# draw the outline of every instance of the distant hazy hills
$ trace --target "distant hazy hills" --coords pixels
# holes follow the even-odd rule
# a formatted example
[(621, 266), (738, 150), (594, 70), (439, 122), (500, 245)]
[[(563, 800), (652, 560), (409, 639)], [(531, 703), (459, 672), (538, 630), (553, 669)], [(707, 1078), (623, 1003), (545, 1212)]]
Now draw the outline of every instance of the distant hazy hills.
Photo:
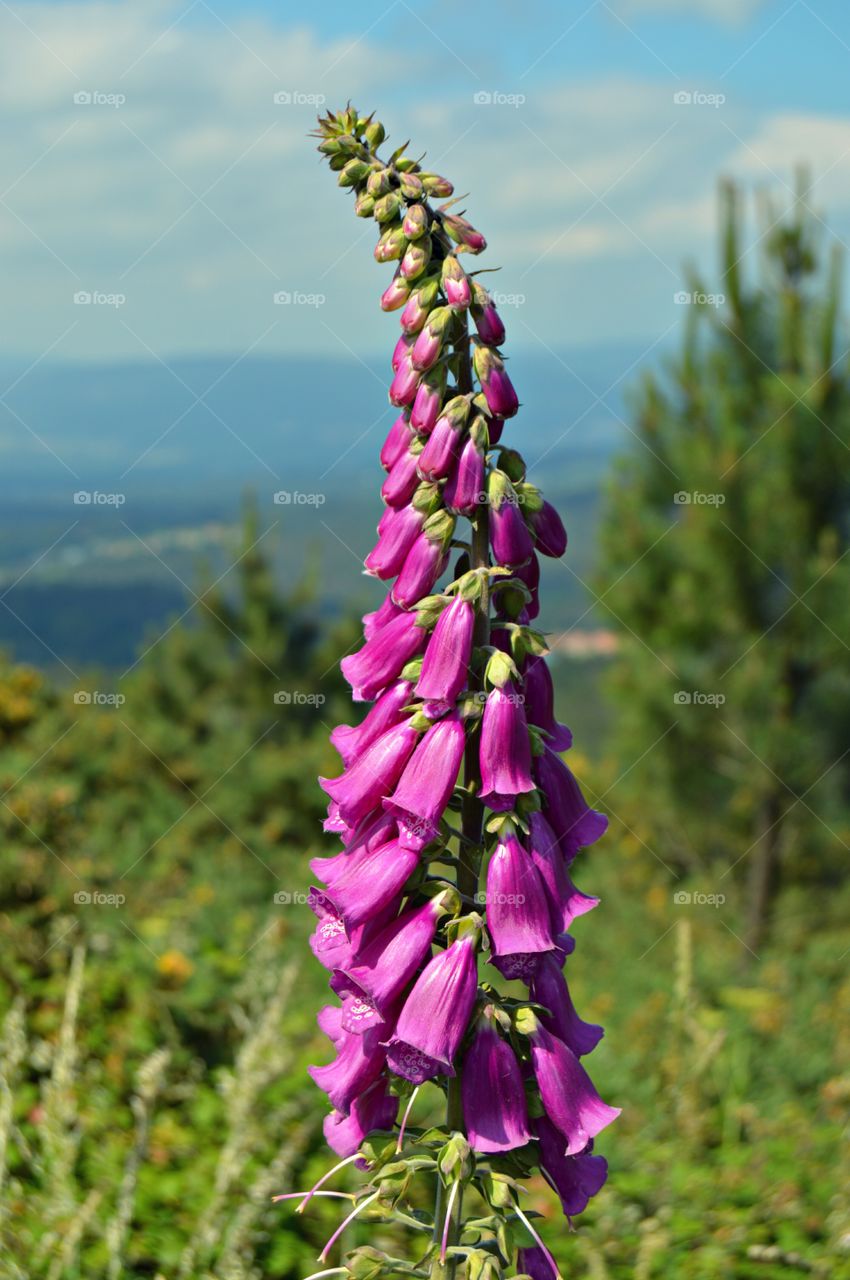
[[(197, 586), (202, 563), (215, 576), (226, 571), (238, 553), (239, 508), (247, 492), (256, 496), (264, 542), (287, 579), (300, 577), (307, 557), (320, 566), (321, 603), (326, 610), (375, 602), (376, 585), (358, 574), (357, 562), (367, 552), (380, 510), (377, 453), (395, 414), (386, 400), (387, 363), (246, 356), (101, 365), (2, 365), (0, 416), (0, 646), (40, 665), (128, 665), (141, 642), (192, 601), (182, 585)], [(533, 478), (564, 506), (571, 537), (570, 565), (583, 577), (592, 558), (593, 518), (599, 486), (612, 453), (625, 443), (623, 389), (634, 382), (640, 347), (614, 346), (560, 352), (517, 352), (509, 366), (524, 405), (508, 436), (525, 454)], [(557, 565), (548, 622), (561, 628), (588, 606), (579, 582)], [(273, 501), (276, 492), (290, 495), (284, 503)]]

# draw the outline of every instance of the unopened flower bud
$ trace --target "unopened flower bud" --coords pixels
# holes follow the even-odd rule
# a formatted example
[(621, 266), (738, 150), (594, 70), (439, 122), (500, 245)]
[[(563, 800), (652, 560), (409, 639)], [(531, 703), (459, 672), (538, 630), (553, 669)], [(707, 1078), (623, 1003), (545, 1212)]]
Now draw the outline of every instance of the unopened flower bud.
[(421, 178), (417, 174), (410, 172), (402, 172), (400, 176), (400, 189), (405, 198), (411, 200), (418, 200), (423, 194), (423, 184)]
[(499, 346), (505, 341), (505, 327), (487, 291), (476, 281), (473, 285), (473, 295), (471, 307), (471, 311), (479, 336), (487, 345)]
[(428, 227), (429, 223), (427, 211), (424, 205), (419, 202), (408, 206), (403, 219), (403, 230), (409, 240), (415, 240), (424, 234)]
[(386, 135), (384, 127), (382, 123), (378, 121), (374, 121), (367, 126), (364, 133), (365, 140), (369, 146), (373, 151), (377, 149), (385, 139)]
[(447, 179), (439, 175), (431, 173), (421, 173), (420, 176), (425, 192), (429, 195), (435, 196), (439, 198), (444, 198), (452, 195), (454, 190), (453, 184)]
[(408, 244), (402, 260), (401, 267), (402, 274), (409, 280), (415, 279), (422, 275), (430, 261), (432, 249), (432, 243), (430, 235), (428, 235)]
[(365, 192), (361, 192), (356, 198), (354, 207), (356, 216), (364, 218), (373, 216), (375, 202), (374, 197)]
[(408, 354), (406, 355), (397, 369), (389, 390), (389, 398), (391, 403), (399, 407), (413, 404), (419, 382), (422, 375), (413, 365)]
[(443, 213), (442, 218), (443, 227), (450, 239), (459, 245), (473, 253), (477, 254), (486, 248), (486, 241), (483, 235), (479, 232), (462, 216)]
[(460, 312), (465, 310), (469, 307), (472, 295), (469, 279), (464, 271), (457, 258), (453, 254), (447, 256), (444, 260), (442, 268), (442, 283), (449, 307), (454, 311)]
[(418, 333), (425, 323), (436, 299), (439, 289), (439, 277), (433, 275), (424, 281), (411, 293), (409, 301), (400, 318), (401, 325), (405, 332), (412, 334)]
[(374, 216), (377, 222), (382, 225), (395, 219), (399, 212), (401, 203), (398, 194), (391, 191), (376, 200), (374, 208)]
[(400, 273), (396, 272), (392, 282), (382, 294), (380, 303), (382, 310), (389, 312), (397, 310), (402, 307), (408, 302), (410, 295), (410, 287), (408, 283)]
[(446, 384), (446, 370), (443, 364), (427, 372), (418, 386), (411, 413), (411, 424), (420, 434), (427, 434), (432, 431), (439, 415), (439, 411)]
[(394, 372), (397, 372), (402, 361), (410, 352), (414, 340), (408, 335), (402, 334), (398, 340), (391, 359), (391, 366)]
[(439, 358), (453, 318), (453, 313), (449, 307), (440, 307), (431, 312), (425, 325), (415, 340), (412, 352), (412, 359), (414, 367), (424, 371), (432, 367)]
[(371, 171), (371, 167), (367, 162), (357, 159), (351, 159), (346, 163), (339, 176), (338, 183), (341, 187), (351, 187), (360, 185)]
[(401, 225), (397, 224), (386, 228), (383, 232), (374, 249), (375, 260), (380, 263), (397, 260), (403, 257), (407, 243), (402, 231)]
[(372, 169), (367, 179), (366, 188), (368, 193), (377, 199), (389, 193), (392, 189), (390, 170), (386, 168)]
[(503, 360), (497, 351), (490, 347), (479, 342), (474, 345), (473, 356), (473, 366), (482, 388), (489, 410), (502, 418), (510, 417), (516, 414), (519, 404), (515, 390), (505, 369)]

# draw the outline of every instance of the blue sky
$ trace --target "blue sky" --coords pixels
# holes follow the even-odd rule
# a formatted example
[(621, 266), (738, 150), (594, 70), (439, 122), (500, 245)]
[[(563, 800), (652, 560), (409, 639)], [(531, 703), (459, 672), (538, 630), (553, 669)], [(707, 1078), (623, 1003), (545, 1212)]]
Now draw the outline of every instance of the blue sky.
[[(0, 308), (2, 359), (164, 359), (180, 354), (331, 352), (364, 359), (387, 347), (392, 327), (374, 303), (390, 272), (371, 261), (372, 228), (357, 220), (305, 139), (317, 99), (377, 109), (395, 140), (409, 138), (469, 196), (466, 208), (491, 241), (484, 265), (502, 267), (494, 278), (516, 346), (630, 340), (662, 345), (680, 322), (684, 262), (696, 261), (709, 287), (714, 256), (716, 182), (722, 173), (788, 201), (796, 163), (809, 163), (824, 240), (850, 241), (850, 12), (836, 0), (599, 0), (408, 4), (406, 0), (297, 6), (262, 0), (152, 0), (148, 3), (8, 3), (0, 11), (0, 30), (10, 70), (0, 89), (3, 115), (0, 232), (7, 286)], [(762, 228), (750, 221), (746, 268), (755, 266)]]

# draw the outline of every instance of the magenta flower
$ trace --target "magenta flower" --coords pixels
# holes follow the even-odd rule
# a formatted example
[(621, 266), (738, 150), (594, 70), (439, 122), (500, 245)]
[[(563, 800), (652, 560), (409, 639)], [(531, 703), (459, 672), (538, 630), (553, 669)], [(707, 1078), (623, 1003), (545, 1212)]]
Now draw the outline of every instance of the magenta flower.
[(344, 1157), (354, 1154), (369, 1135), (378, 1130), (391, 1130), (396, 1119), (400, 1099), (389, 1093), (386, 1079), (378, 1078), (358, 1097), (353, 1100), (347, 1117), (334, 1109), (323, 1121), (323, 1133), (328, 1144), (337, 1155)]
[(431, 593), (436, 582), (444, 571), (447, 562), (444, 538), (423, 532), (415, 538), (408, 551), (391, 594), (395, 603), (406, 609), (411, 608), (425, 596)]
[(529, 818), (530, 833), (529, 852), (546, 890), (554, 934), (560, 935), (569, 929), (574, 919), (588, 912), (598, 905), (599, 899), (584, 894), (573, 884), (567, 869), (567, 864), (554, 832), (542, 812), (536, 810)]
[(560, 724), (555, 720), (554, 709), (554, 688), (551, 673), (544, 657), (531, 657), (523, 674), (523, 684), (526, 701), (526, 713), (528, 721), (550, 735), (548, 744), (556, 751), (565, 751), (572, 746), (572, 732), (565, 726)]
[(565, 1155), (574, 1155), (584, 1150), (590, 1141), (620, 1114), (620, 1109), (611, 1107), (604, 1103), (595, 1090), (589, 1076), (570, 1049), (531, 1015), (532, 1028), (529, 1032), (532, 1065), (546, 1114), (566, 1143)]
[(337, 1049), (337, 1056), (332, 1063), (321, 1067), (312, 1066), (308, 1068), (311, 1078), (327, 1095), (334, 1109), (343, 1116), (348, 1116), (354, 1102), (364, 1091), (378, 1079), (385, 1065), (386, 1052), (380, 1041), (380, 1032), (375, 1030), (361, 1035), (356, 1035), (343, 1031)]
[(477, 990), (476, 940), (468, 934), (431, 959), (407, 998), (398, 1019), (395, 1031), (387, 1046), (387, 1059), (392, 1070), (417, 1084), (421, 1083), (439, 1073), (451, 1076), (455, 1074), (453, 1062), (468, 1025)]
[(522, 1073), (514, 1052), (509, 1043), (501, 1037), (492, 1019), (485, 1015), (479, 1019), (469, 1049), (464, 1057), (461, 1089), (465, 1125), (470, 1144), (475, 1151), (486, 1153), (505, 1151), (524, 1146), (533, 1136), (529, 1125)]
[(592, 1052), (604, 1035), (604, 1029), (600, 1026), (584, 1022), (576, 1012), (558, 959), (552, 953), (542, 957), (532, 978), (530, 989), (531, 999), (549, 1012), (540, 1015), (543, 1025), (568, 1047), (578, 1058)]
[(504, 362), (495, 348), (480, 342), (475, 344), (473, 354), (473, 365), (489, 409), (491, 413), (502, 418), (510, 418), (518, 412), (519, 404), (515, 390), (504, 366)]
[(481, 796), (483, 803), (495, 811), (505, 811), (512, 808), (517, 796), (535, 790), (535, 784), (531, 774), (531, 750), (522, 696), (509, 681), (503, 688), (496, 688), (488, 695), (482, 718), (480, 746)]
[(417, 625), (417, 614), (401, 612), (389, 621), (369, 638), (360, 650), (342, 660), (341, 667), (344, 676), (352, 688), (355, 701), (372, 700), (397, 678), (403, 667), (425, 647), (427, 632)]
[(441, 893), (422, 906), (406, 912), (380, 932), (358, 956), (356, 962), (347, 968), (335, 970), (331, 984), (333, 989), (340, 997), (353, 996), (361, 1003), (354, 1022), (347, 1026), (345, 1010), (342, 1015), (341, 1027), (359, 1034), (372, 1025), (382, 1024), (397, 1001), (429, 955), (438, 922), (445, 909), (446, 895)]
[(563, 1153), (563, 1141), (559, 1132), (545, 1115), (533, 1121), (540, 1147), (541, 1167), (545, 1176), (559, 1196), (564, 1214), (569, 1217), (582, 1213), (591, 1198), (601, 1190), (607, 1179), (608, 1168), (606, 1159), (592, 1154), (592, 1140), (585, 1149), (577, 1154), (568, 1156)]
[(417, 471), (418, 456), (409, 450), (398, 456), (381, 488), (381, 496), (390, 507), (402, 507), (409, 503), (415, 492), (419, 482)]
[(466, 440), (456, 460), (443, 492), (443, 498), (447, 508), (459, 515), (470, 515), (481, 501), (481, 497), (484, 487), (485, 462), (484, 454), (471, 434)]
[(331, 732), (330, 741), (339, 753), (346, 769), (355, 758), (388, 729), (404, 720), (404, 709), (410, 702), (413, 695), (413, 687), (408, 681), (400, 680), (388, 688), (381, 694), (360, 725), (355, 726), (339, 725)]
[(566, 531), (560, 517), (555, 509), (549, 502), (544, 500), (541, 511), (530, 513), (530, 522), (537, 547), (541, 553), (553, 558), (561, 558), (566, 551), (568, 539)]
[(462, 720), (454, 713), (438, 721), (428, 729), (409, 761), (392, 795), (383, 801), (383, 808), (398, 821), (400, 844), (419, 850), (437, 837), (439, 821), (456, 784), (465, 746), (465, 735)]
[[(388, 584), (383, 602), (363, 616), (363, 644), (340, 663), (355, 700), (372, 704), (359, 724), (340, 725), (330, 732), (343, 772), (320, 782), (329, 797), (323, 831), (334, 834), (336, 847), (309, 862), (316, 882), (306, 899), (317, 921), (309, 943), (338, 1001), (317, 1019), (336, 1056), (310, 1072), (331, 1102), (323, 1133), (342, 1161), (302, 1197), (301, 1210), (320, 1188), (343, 1165), (353, 1164), (370, 1178), (320, 1252), (326, 1271), (358, 1269), (360, 1249), (345, 1251), (338, 1266), (327, 1265), (332, 1248), (363, 1210), (377, 1223), (418, 1218), (425, 1238), (414, 1271), (479, 1265), (464, 1249), (488, 1246), (464, 1212), (487, 1201), (504, 1274), (559, 1280), (555, 1261), (522, 1206), (520, 1179), (538, 1169), (568, 1216), (582, 1211), (606, 1180), (606, 1162), (593, 1153), (593, 1138), (619, 1113), (602, 1101), (582, 1064), (603, 1033), (576, 1013), (563, 967), (576, 948), (571, 923), (598, 903), (573, 885), (568, 869), (576, 851), (600, 837), (608, 820), (590, 807), (560, 754), (571, 746), (571, 732), (556, 719), (552, 676), (531, 623), (540, 614), (540, 555), (562, 556), (567, 532), (517, 450), (500, 444), (505, 421), (520, 408), (502, 353), (506, 327), (465, 254), (481, 252), (486, 241), (456, 206), (433, 206), (454, 189), (448, 179), (426, 169), (407, 142), (384, 153), (384, 125), (350, 106), (319, 118), (319, 149), (354, 199), (355, 214), (378, 223), (377, 261), (393, 263), (395, 274), (381, 296), (382, 310), (400, 312), (388, 398), (400, 408), (380, 451), (384, 508), (364, 572)], [(432, 1222), (411, 1184), (437, 1163), (442, 1188)], [(364, 1265), (388, 1274), (407, 1265), (382, 1253), (381, 1227)], [(496, 990), (503, 977), (527, 984), (526, 1004)], [(433, 1116), (438, 1093), (448, 1095), (445, 1120)], [(535, 1247), (511, 1247), (520, 1226)], [(479, 987), (479, 949), (484, 939), (486, 968)], [(494, 1197), (492, 1176), (511, 1172)], [(453, 579), (440, 586), (451, 555)]]
[(401, 570), (409, 553), (422, 529), (425, 519), (424, 514), (409, 506), (398, 508), (388, 508), (391, 518), (380, 532), (378, 543), (366, 557), (365, 564), (367, 571), (378, 578), (385, 579), (396, 576)]
[(608, 817), (589, 807), (572, 772), (554, 752), (547, 748), (537, 759), (535, 767), (538, 783), (545, 800), (544, 812), (558, 840), (560, 848), (569, 862), (580, 849), (595, 842), (604, 834), (608, 824)]
[(390, 793), (401, 774), (419, 738), (419, 732), (407, 719), (385, 730), (343, 774), (333, 779), (319, 778), (320, 785), (337, 804), (340, 816), (350, 825), (355, 825), (379, 806), (383, 797)]
[(486, 918), (493, 951), (493, 962), (505, 977), (526, 979), (536, 971), (542, 954), (553, 952), (556, 946), (546, 892), (532, 859), (514, 833), (501, 836), (495, 847), (488, 864), (486, 887)]
[(448, 708), (466, 686), (471, 655), (474, 624), (474, 608), (458, 594), (441, 613), (426, 646), (421, 672), (415, 690), (416, 694), (436, 710)]
[(402, 413), (395, 420), (387, 436), (380, 453), (380, 461), (382, 466), (386, 471), (390, 471), (395, 463), (408, 449), (414, 438), (414, 434), (411, 428), (409, 417), (407, 413)]

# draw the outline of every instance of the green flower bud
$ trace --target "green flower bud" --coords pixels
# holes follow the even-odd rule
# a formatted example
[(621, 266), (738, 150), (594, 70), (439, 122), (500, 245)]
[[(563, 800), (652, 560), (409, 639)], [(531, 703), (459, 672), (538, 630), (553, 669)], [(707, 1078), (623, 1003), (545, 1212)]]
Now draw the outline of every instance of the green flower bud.
[(393, 192), (389, 192), (375, 201), (374, 208), (374, 217), (381, 225), (396, 218), (399, 211), (401, 202), (397, 193)]
[(396, 224), (385, 229), (379, 239), (374, 251), (375, 260), (381, 263), (401, 259), (404, 255), (407, 242), (403, 234), (400, 224)]
[(337, 183), (342, 187), (352, 187), (361, 184), (370, 172), (370, 165), (363, 160), (351, 159), (346, 163), (341, 172)]
[(367, 180), (367, 191), (376, 198), (384, 195), (392, 190), (392, 183), (389, 169), (385, 168), (372, 170)]
[(400, 179), (400, 188), (406, 199), (413, 200), (420, 199), (423, 194), (423, 184), (421, 178), (414, 173), (402, 172)]
[(356, 198), (354, 207), (356, 216), (364, 218), (373, 216), (375, 202), (374, 197), (365, 192), (361, 192)]
[(386, 133), (383, 124), (378, 121), (374, 121), (367, 126), (365, 130), (365, 139), (369, 146), (373, 151), (377, 149), (385, 139)]
[(425, 192), (430, 195), (436, 196), (440, 198), (451, 196), (454, 190), (453, 184), (447, 179), (439, 175), (431, 173), (421, 173), (420, 176)]

